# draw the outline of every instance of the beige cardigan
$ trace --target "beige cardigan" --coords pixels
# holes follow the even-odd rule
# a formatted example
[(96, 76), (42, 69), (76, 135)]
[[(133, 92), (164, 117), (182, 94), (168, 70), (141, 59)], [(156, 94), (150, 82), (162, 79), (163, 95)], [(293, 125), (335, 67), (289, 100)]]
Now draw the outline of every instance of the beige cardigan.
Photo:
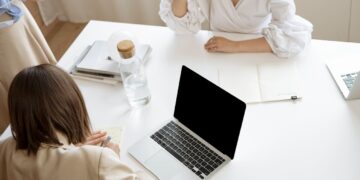
[(83, 146), (79, 147), (67, 144), (65, 138), (59, 137), (60, 142), (62, 142), (65, 146), (58, 147), (43, 145), (39, 150), (36, 156), (28, 156), (26, 150), (16, 150), (16, 141), (11, 137), (0, 143), (0, 179), (3, 180), (83, 180), (123, 180), (146, 179), (153, 179), (145, 173), (135, 173), (127, 166), (121, 162), (119, 157), (110, 149), (97, 146)]
[[(24, 14), (16, 24), (6, 28), (0, 29), (0, 135), (8, 125), (9, 119), (7, 107), (7, 93), (12, 80), (18, 72), (27, 67), (40, 64), (47, 63), (57, 64), (55, 58), (47, 43), (35, 21), (23, 3), (18, 0), (13, 0), (14, 4), (21, 8)], [(7, 14), (3, 14), (0, 20), (5, 20), (9, 18)]]

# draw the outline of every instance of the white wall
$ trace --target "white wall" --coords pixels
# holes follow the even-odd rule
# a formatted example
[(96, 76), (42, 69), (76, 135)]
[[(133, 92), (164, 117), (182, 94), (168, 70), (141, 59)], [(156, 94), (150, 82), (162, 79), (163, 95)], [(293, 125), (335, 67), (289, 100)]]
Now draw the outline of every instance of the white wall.
[(119, 4), (123, 5), (123, 8), (119, 8), (123, 11), (122, 12), (118, 12), (119, 18), (124, 22), (134, 23), (141, 24), (160, 25), (164, 25), (164, 24), (161, 20), (158, 14), (159, 8), (160, 0), (116, 0)]
[(313, 37), (317, 39), (323, 39), (343, 41), (347, 41), (348, 39), (350, 16), (351, 0), (295, 0), (297, 8), (297, 13), (303, 17), (309, 20), (313, 23), (314, 27)]
[(317, 39), (321, 39), (343, 41), (349, 41), (360, 42), (360, 0), (299, 0), (295, 0), (297, 7), (297, 13), (302, 16), (311, 21), (314, 25), (314, 30), (313, 37)]
[(350, 41), (356, 42), (360, 42), (360, 0), (352, 0), (352, 7), (351, 12), (352, 10), (351, 20), (350, 37)]

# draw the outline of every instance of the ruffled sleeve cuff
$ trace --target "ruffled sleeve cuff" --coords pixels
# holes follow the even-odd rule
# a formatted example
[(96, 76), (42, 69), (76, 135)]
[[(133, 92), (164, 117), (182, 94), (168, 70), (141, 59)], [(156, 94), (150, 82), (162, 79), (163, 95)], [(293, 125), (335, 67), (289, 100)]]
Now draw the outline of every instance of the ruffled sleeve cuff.
[(172, 9), (172, 0), (162, 0), (160, 4), (160, 9), (159, 14), (161, 18), (166, 24), (168, 27), (176, 32), (181, 34), (188, 33), (194, 33), (198, 32), (201, 28), (201, 24), (204, 20), (205, 18), (196, 2), (193, 0), (189, 0), (188, 3), (188, 12), (182, 17), (177, 17), (173, 14)]
[(280, 57), (287, 58), (295, 56), (301, 52), (311, 40), (312, 38), (311, 34), (313, 30), (313, 25), (308, 21), (298, 16), (294, 16), (294, 17), (288, 20), (282, 22), (276, 21), (270, 23), (269, 27), (263, 29), (263, 34), (265, 38), (275, 54)]

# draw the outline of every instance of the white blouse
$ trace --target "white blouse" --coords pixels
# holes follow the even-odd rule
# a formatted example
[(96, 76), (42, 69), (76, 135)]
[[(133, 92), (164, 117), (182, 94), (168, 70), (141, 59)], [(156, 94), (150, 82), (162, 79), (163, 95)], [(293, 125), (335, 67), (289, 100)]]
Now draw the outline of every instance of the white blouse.
[(188, 11), (186, 15), (180, 18), (176, 17), (172, 11), (172, 0), (161, 0), (159, 14), (162, 20), (166, 23), (168, 27), (179, 33), (197, 33), (201, 28), (201, 23), (206, 19), (209, 21), (211, 30), (218, 31), (254, 34), (262, 34), (265, 38), (275, 54), (280, 57), (290, 57), (299, 54), (311, 40), (311, 34), (313, 30), (313, 26), (310, 22), (295, 14), (296, 8), (293, 0), (241, 0), (234, 6), (231, 0), (188, 0)]

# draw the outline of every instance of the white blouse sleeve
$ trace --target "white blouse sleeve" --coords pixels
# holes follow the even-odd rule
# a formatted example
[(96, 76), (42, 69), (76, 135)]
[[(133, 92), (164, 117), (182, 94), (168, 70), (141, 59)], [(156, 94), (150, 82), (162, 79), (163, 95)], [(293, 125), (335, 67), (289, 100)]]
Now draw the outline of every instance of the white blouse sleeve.
[(198, 32), (201, 28), (201, 24), (204, 20), (205, 18), (196, 2), (196, 0), (188, 0), (188, 11), (183, 17), (179, 18), (174, 15), (172, 9), (172, 1), (174, 0), (161, 0), (160, 5), (160, 9), (159, 14), (161, 18), (166, 24), (168, 27), (178, 33), (184, 34), (185, 33), (194, 33)]
[(268, 27), (263, 30), (263, 34), (265, 38), (269, 44), (275, 54), (280, 57), (285, 57), (285, 58), (294, 56), (300, 53), (311, 40), (312, 38), (313, 25), (308, 21), (301, 17), (296, 15), (295, 5), (293, 0), (270, 0), (270, 10), (272, 14), (272, 20)]

